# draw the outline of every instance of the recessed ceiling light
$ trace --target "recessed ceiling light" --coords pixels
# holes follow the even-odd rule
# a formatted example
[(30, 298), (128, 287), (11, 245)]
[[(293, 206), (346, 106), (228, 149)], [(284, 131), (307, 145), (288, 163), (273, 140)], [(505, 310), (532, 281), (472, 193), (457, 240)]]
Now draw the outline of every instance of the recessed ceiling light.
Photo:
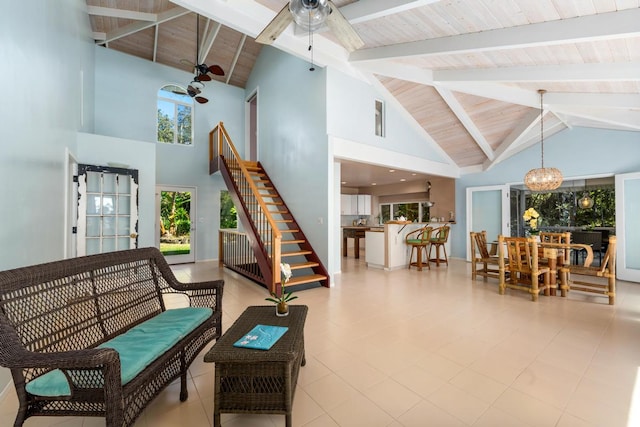
[(345, 181), (342, 181), (341, 184), (344, 185), (348, 182)]
[(377, 185), (375, 182), (370, 185), (374, 186)]
[(390, 169), (389, 171), (390, 173), (394, 173), (396, 171), (394, 169)]
[(412, 173), (412, 176), (416, 176), (417, 174), (416, 173)]
[(405, 182), (406, 180), (407, 179), (403, 178), (399, 180), (402, 182)]

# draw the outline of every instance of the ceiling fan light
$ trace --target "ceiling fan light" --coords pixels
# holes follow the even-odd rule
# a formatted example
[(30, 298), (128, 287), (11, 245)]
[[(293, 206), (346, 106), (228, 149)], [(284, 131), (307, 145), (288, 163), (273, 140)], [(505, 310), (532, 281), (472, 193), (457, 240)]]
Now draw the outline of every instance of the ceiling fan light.
[(327, 0), (291, 0), (289, 4), (289, 8), (296, 24), (306, 31), (314, 31), (320, 28), (324, 23), (331, 12), (331, 8), (329, 5)]

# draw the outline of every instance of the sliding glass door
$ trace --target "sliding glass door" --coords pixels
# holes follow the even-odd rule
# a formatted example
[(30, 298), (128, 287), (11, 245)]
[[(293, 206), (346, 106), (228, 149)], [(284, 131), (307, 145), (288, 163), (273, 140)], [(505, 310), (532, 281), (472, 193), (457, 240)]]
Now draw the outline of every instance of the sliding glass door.
[(626, 174), (616, 175), (615, 179), (616, 193), (616, 226), (617, 248), (617, 277), (622, 280), (640, 282), (640, 237), (640, 203), (640, 172)]

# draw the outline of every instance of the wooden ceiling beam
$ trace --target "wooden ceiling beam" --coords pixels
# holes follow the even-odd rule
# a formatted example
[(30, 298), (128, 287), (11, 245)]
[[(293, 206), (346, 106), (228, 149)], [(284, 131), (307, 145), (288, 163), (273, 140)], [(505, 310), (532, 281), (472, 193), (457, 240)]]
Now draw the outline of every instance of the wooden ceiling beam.
[(154, 22), (158, 20), (158, 15), (154, 13), (147, 13), (122, 9), (105, 7), (93, 6), (88, 5), (87, 8), (87, 13), (90, 15), (108, 17), (128, 19), (140, 21), (147, 21)]
[[(205, 62), (205, 60), (209, 54), (215, 40), (221, 28), (220, 24), (207, 18), (207, 22), (204, 33), (205, 35), (201, 43), (199, 50), (200, 54), (199, 53), (198, 64), (201, 64)], [(214, 25), (209, 32), (209, 28), (211, 21)]]
[(511, 67), (441, 70), (433, 71), (434, 80), (445, 82), (458, 81), (474, 81), (510, 83), (535, 82), (575, 82), (640, 81), (640, 63), (634, 62), (617, 62), (613, 63), (558, 64), (554, 65)]
[(485, 154), (489, 160), (493, 160), (494, 156), (494, 153), (492, 148), (480, 130), (473, 121), (467, 112), (450, 90), (436, 86), (435, 88), (445, 102), (454, 114), (469, 133), (476, 143)]
[(493, 159), (486, 160), (483, 164), (483, 170), (488, 170), (508, 157), (506, 154), (524, 140), (526, 136), (535, 125), (539, 123), (540, 117), (540, 113), (539, 109), (532, 109), (525, 115), (502, 142), (498, 148), (494, 152)]
[(357, 1), (341, 7), (340, 11), (351, 24), (361, 23), (406, 11), (416, 8), (439, 2), (441, 0), (369, 0), (365, 1)]
[(504, 28), (473, 33), (467, 33), (454, 36), (437, 38), (360, 50), (350, 53), (349, 62), (374, 61), (427, 56), (477, 52), (538, 46), (546, 46), (640, 36), (640, 8), (624, 10), (553, 21), (549, 21), (514, 27)]
[(243, 48), (246, 41), (247, 35), (243, 35), (235, 54), (231, 65), (226, 78), (226, 83), (229, 84), (231, 78), (238, 60)]
[(105, 39), (97, 39), (95, 40), (101, 44), (107, 43), (151, 27), (177, 18), (192, 12), (181, 7), (176, 7), (164, 12), (160, 13), (154, 22), (136, 22), (119, 28), (106, 34)]

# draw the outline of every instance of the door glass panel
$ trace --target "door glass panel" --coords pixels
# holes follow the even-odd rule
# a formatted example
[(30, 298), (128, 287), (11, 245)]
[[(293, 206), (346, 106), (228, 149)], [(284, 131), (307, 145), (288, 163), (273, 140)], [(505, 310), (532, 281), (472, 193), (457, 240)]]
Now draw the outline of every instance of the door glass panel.
[(111, 252), (116, 250), (116, 239), (114, 238), (103, 238), (102, 241), (102, 252)]
[(119, 178), (125, 178), (125, 179), (118, 179), (118, 193), (121, 195), (126, 194), (130, 194), (131, 190), (131, 182), (128, 178), (127, 180), (126, 176), (122, 177), (119, 176)]
[(101, 187), (101, 177), (100, 179), (101, 174), (98, 172), (94, 172), (90, 171), (86, 173), (86, 179), (87, 191), (90, 192), (99, 192)]
[(102, 192), (105, 193), (115, 193), (116, 191), (116, 180), (117, 174), (103, 174), (103, 185)]
[(113, 236), (116, 234), (115, 221), (115, 217), (111, 216), (112, 217), (106, 216), (102, 218), (102, 235), (105, 236)]
[(129, 219), (128, 217), (124, 217), (120, 216), (122, 217), (118, 217), (117, 224), (118, 224), (117, 229), (117, 233), (119, 236), (126, 235), (130, 234)]
[[(624, 233), (625, 237), (636, 236), (640, 235), (638, 232), (638, 226), (637, 219), (640, 215), (640, 204), (637, 202), (640, 201), (640, 179), (628, 179), (624, 181), (624, 201), (623, 213), (625, 220)], [(628, 238), (624, 240), (624, 255), (625, 253), (624, 268), (632, 270), (636, 270), (640, 269), (640, 246), (635, 238)]]
[(94, 217), (88, 216), (86, 219), (86, 236), (91, 237), (99, 237), (100, 235), (100, 228), (101, 222), (99, 217)]
[(100, 240), (98, 239), (86, 239), (86, 254), (89, 255), (96, 254), (100, 253)]
[(130, 237), (119, 237), (117, 240), (118, 248), (122, 249), (123, 248), (127, 248), (127, 245), (129, 245)]
[(102, 204), (100, 195), (87, 195), (88, 201), (87, 205), (86, 212), (89, 215), (100, 215), (101, 213), (101, 206)]
[(130, 196), (124, 196), (120, 195), (119, 197), (118, 195), (118, 202), (117, 204), (118, 208), (117, 213), (120, 215), (128, 215), (130, 212), (131, 207), (130, 204)]

